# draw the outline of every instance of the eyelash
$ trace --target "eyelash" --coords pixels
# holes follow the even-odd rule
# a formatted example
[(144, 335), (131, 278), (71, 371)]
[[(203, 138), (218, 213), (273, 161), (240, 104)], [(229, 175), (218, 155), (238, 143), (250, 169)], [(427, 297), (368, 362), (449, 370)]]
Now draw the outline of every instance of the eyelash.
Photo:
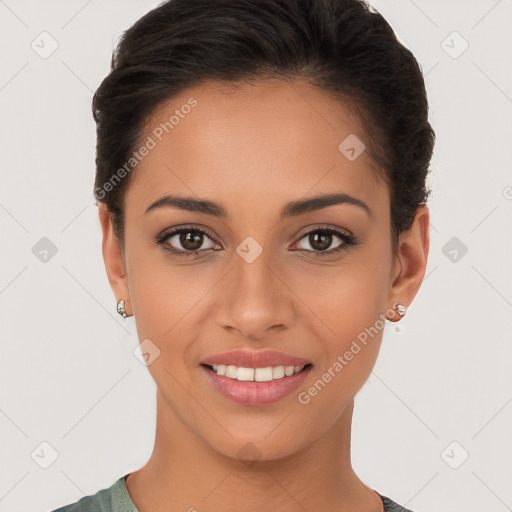
[[(315, 257), (320, 257), (343, 251), (348, 251), (350, 248), (359, 244), (359, 238), (340, 229), (331, 227), (318, 227), (303, 234), (299, 239), (300, 241), (312, 234), (318, 232), (336, 235), (344, 242), (334, 249), (323, 251), (318, 251), (303, 249), (297, 251), (309, 253)], [(207, 236), (214, 241), (213, 235), (207, 230), (192, 225), (179, 228), (156, 238), (156, 244), (161, 247), (166, 251), (174, 255), (181, 257), (188, 257), (196, 255), (202, 252), (213, 251), (216, 249), (207, 249), (192, 251), (175, 249), (166, 244), (167, 239), (179, 234), (192, 232), (202, 234)]]

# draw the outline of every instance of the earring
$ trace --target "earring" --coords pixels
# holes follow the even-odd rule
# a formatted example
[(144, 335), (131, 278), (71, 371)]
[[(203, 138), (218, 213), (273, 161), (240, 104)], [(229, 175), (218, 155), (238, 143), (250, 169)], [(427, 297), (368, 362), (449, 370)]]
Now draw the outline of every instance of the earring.
[(125, 301), (121, 299), (117, 303), (117, 313), (124, 317), (123, 318), (124, 320), (127, 316), (127, 314), (125, 308)]
[[(393, 308), (396, 309), (400, 317), (402, 317), (404, 316), (406, 311), (406, 307), (398, 303), (394, 303), (396, 304), (393, 304)], [(396, 320), (393, 315), (393, 319), (386, 318), (387, 321), (395, 322), (399, 320), (400, 319)]]

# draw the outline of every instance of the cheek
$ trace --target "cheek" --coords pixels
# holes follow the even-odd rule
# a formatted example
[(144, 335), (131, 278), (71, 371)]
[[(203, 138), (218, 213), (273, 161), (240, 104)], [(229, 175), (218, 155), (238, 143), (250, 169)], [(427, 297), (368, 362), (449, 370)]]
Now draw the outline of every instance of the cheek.
[(171, 268), (162, 256), (161, 250), (153, 248), (144, 248), (134, 244), (128, 249), (127, 243), (127, 253), (129, 257), (127, 261), (127, 271), (130, 297), (140, 342), (148, 338), (155, 343), (163, 355), (170, 351), (178, 350), (178, 346), (167, 342), (173, 338), (174, 333), (180, 325), (180, 321), (185, 317), (187, 310), (186, 298), (187, 292), (186, 281), (180, 273), (179, 268)]
[(130, 290), (134, 310), (137, 335), (144, 350), (144, 340), (149, 339), (153, 343), (148, 345), (154, 349), (152, 344), (156, 345), (158, 356), (151, 361), (147, 368), (162, 395), (175, 411), (181, 410), (181, 415), (186, 415), (186, 405), (189, 399), (181, 386), (189, 387), (190, 370), (184, 362), (195, 338), (195, 333), (190, 324), (194, 311), (193, 305), (197, 300), (192, 301), (186, 279), (179, 275), (179, 271), (160, 264), (152, 265), (147, 262), (132, 270), (135, 278)]
[(310, 412), (316, 411), (312, 416), (322, 415), (325, 422), (324, 427), (334, 421), (366, 382), (376, 362), (380, 348), (385, 321), (382, 315), (385, 307), (383, 303), (385, 296), (381, 294), (368, 274), (368, 284), (355, 274), (348, 279), (343, 279), (343, 286), (339, 288), (333, 287), (328, 291), (313, 298), (314, 309), (320, 312), (323, 326), (314, 334), (321, 342), (321, 356), (308, 385), (300, 390), (299, 402), (306, 407), (311, 407)]
[[(141, 335), (162, 340), (172, 334), (175, 325), (185, 318), (192, 305), (200, 297), (198, 288), (204, 292), (205, 285), (194, 270), (192, 265), (180, 265), (180, 260), (176, 258), (172, 259), (168, 257), (162, 248), (153, 246), (142, 231), (137, 236), (126, 237), (126, 254), (129, 255), (126, 262), (130, 296), (135, 316)], [(144, 240), (138, 244), (137, 240)]]
[(386, 310), (388, 290), (389, 261), (382, 258), (368, 256), (361, 250), (357, 256), (349, 258), (338, 268), (318, 267), (310, 271), (310, 275), (305, 277), (306, 272), (297, 273), (293, 278), (294, 283), (293, 287), (300, 291), (296, 294), (303, 298), (310, 311), (307, 316), (315, 315), (324, 326), (322, 339), (330, 340), (329, 345), (333, 348), (343, 348), (343, 344), (355, 337), (366, 327), (370, 327), (379, 318), (379, 314)]
[(321, 341), (323, 354), (316, 370), (316, 378), (320, 379), (318, 395), (324, 396), (317, 401), (319, 406), (325, 400), (330, 400), (331, 406), (327, 402), (323, 405), (331, 407), (336, 403), (339, 408), (356, 393), (368, 378), (378, 356), (385, 322), (386, 303), (388, 291), (386, 287), (390, 261), (371, 254), (374, 251), (361, 251), (357, 257), (335, 271), (328, 269), (322, 274), (317, 271), (314, 280), (315, 286), (306, 294), (304, 288), (303, 293), (312, 312), (308, 312), (309, 322), (309, 330), (315, 329), (315, 338)]
[(190, 369), (196, 362), (190, 353), (195, 341), (201, 338), (201, 334), (208, 321), (208, 316), (205, 312), (209, 292), (214, 289), (220, 274), (207, 265), (201, 268), (197, 265), (181, 265), (166, 259), (159, 250), (141, 251), (134, 250), (131, 255), (127, 273), (131, 276), (129, 289), (139, 340), (149, 339), (160, 349), (159, 364), (151, 364), (148, 369), (158, 383), (158, 375), (166, 368), (174, 375), (184, 378)]

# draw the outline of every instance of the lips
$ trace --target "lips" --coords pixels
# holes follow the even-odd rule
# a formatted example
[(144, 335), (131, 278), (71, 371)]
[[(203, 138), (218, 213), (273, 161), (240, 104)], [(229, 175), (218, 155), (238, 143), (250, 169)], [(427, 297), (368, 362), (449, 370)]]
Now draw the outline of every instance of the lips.
[(307, 365), (298, 373), (280, 378), (262, 382), (252, 381), (248, 382), (239, 380), (218, 374), (207, 365), (203, 364), (201, 366), (202, 373), (208, 383), (225, 398), (240, 405), (253, 406), (266, 406), (277, 402), (291, 395), (301, 384), (302, 386), (311, 373), (312, 369), (312, 364)]
[(204, 358), (200, 364), (211, 366), (216, 365), (233, 365), (238, 367), (253, 368), (259, 368), (283, 366), (304, 366), (308, 364), (313, 364), (309, 360), (281, 352), (272, 350), (253, 351), (239, 350), (235, 350), (217, 354)]

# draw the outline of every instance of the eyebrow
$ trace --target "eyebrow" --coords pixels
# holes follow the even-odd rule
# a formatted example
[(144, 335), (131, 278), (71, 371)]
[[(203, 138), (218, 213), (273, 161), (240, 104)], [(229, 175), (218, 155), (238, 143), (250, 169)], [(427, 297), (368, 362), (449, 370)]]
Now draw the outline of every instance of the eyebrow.
[[(301, 215), (322, 209), (330, 206), (342, 204), (354, 205), (361, 208), (371, 217), (372, 213), (368, 205), (361, 200), (345, 193), (331, 193), (329, 194), (323, 194), (306, 199), (297, 200), (287, 203), (282, 210), (280, 217), (282, 219)], [(172, 195), (166, 195), (155, 201), (146, 209), (145, 214), (158, 208), (165, 207), (173, 207), (184, 210), (201, 213), (224, 218), (228, 216), (226, 209), (221, 205), (212, 201), (204, 199), (199, 199), (170, 194)]]

